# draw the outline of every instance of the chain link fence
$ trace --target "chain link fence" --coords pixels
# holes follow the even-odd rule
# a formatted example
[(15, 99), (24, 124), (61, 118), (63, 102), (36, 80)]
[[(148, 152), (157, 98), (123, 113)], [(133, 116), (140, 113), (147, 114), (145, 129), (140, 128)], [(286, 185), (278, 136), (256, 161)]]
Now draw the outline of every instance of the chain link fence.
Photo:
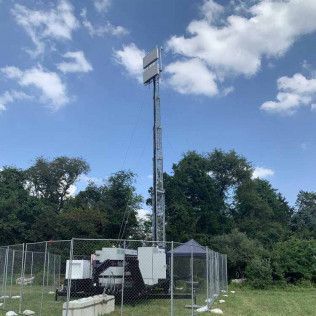
[(94, 315), (98, 316), (107, 314), (139, 316), (146, 315), (195, 315), (197, 310), (202, 307), (209, 309), (221, 292), (227, 291), (227, 256), (190, 242), (183, 244), (172, 242), (161, 243), (139, 240), (80, 239), (40, 242), (0, 247), (0, 315), (5, 315), (9, 310), (19, 314), (27, 315), (33, 312), (37, 315), (56, 316)]

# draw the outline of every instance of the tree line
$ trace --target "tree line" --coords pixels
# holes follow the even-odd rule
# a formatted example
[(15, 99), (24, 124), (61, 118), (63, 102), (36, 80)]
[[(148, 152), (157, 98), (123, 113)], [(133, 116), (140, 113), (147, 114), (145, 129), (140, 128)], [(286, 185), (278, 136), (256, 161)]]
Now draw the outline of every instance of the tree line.
[[(290, 206), (283, 195), (266, 180), (253, 177), (253, 167), (247, 159), (232, 151), (215, 150), (205, 155), (192, 151), (185, 154), (180, 161), (173, 165), (171, 174), (164, 173), (166, 196), (166, 227), (167, 239), (183, 242), (193, 238), (203, 244), (228, 255), (229, 274), (231, 278), (246, 278), (253, 286), (262, 287), (274, 282), (316, 282), (316, 192), (299, 191), (295, 206)], [(71, 195), (71, 189), (80, 178), (89, 172), (89, 165), (81, 158), (59, 157), (50, 161), (42, 157), (35, 160), (32, 166), (24, 170), (13, 167), (4, 167), (0, 172), (0, 244), (4, 245), (25, 242), (56, 239), (69, 239), (73, 237), (90, 238), (121, 238), (150, 239), (150, 218), (142, 219), (137, 216), (137, 212), (141, 207), (144, 198), (137, 194), (135, 187), (136, 176), (130, 171), (119, 171), (113, 174), (101, 184), (91, 182), (76, 195)], [(145, 203), (151, 204), (150, 197)]]

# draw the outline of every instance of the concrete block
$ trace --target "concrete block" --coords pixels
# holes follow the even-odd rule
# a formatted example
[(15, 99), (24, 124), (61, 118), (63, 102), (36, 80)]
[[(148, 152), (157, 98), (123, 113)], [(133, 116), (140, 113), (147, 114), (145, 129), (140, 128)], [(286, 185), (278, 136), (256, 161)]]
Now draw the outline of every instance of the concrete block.
[[(114, 311), (115, 307), (115, 300), (114, 296), (108, 295), (95, 295), (95, 296), (69, 301), (68, 308), (68, 316), (98, 316), (106, 314), (109, 314)], [(63, 316), (65, 316), (67, 312), (67, 301), (63, 305)]]

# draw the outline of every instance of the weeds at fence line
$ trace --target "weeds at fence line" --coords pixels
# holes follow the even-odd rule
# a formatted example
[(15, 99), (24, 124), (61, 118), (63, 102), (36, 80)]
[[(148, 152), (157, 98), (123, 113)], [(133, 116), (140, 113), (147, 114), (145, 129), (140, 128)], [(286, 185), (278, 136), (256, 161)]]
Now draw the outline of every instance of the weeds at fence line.
[[(77, 239), (70, 240), (51, 241), (5, 246), (0, 247), (0, 313), (11, 310), (21, 314), (25, 310), (34, 311), (36, 315), (68, 315), (70, 303), (77, 296), (92, 296), (97, 283), (103, 293), (115, 296), (115, 310), (112, 315), (195, 315), (196, 308), (207, 305), (209, 309), (218, 295), (222, 292), (227, 291), (227, 256), (213, 251), (203, 246), (204, 252), (197, 252), (192, 244), (188, 253), (178, 253), (177, 248), (183, 244), (172, 242), (160, 243), (141, 240)], [(101, 271), (97, 257), (102, 261), (102, 252), (103, 248), (112, 249), (117, 254), (124, 254), (107, 270)], [(68, 279), (67, 274), (73, 276), (79, 273), (75, 265), (78, 260), (84, 260), (89, 267), (88, 278), (82, 281)], [(146, 253), (148, 247), (152, 249), (153, 256), (159, 256), (158, 264), (163, 262), (163, 266), (156, 266), (156, 261)], [(144, 252), (145, 260), (138, 257), (140, 252)], [(67, 272), (67, 259), (70, 272)], [(99, 270), (99, 274), (94, 273)]]

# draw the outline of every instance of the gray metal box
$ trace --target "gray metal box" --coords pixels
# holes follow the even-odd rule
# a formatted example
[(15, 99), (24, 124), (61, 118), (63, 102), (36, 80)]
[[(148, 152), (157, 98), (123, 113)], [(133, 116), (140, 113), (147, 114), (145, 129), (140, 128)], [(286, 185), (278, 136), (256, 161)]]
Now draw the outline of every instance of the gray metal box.
[(143, 58), (143, 67), (144, 69), (151, 64), (159, 59), (159, 50), (157, 47), (154, 49)]
[(149, 82), (154, 76), (158, 75), (160, 71), (159, 70), (159, 63), (156, 61), (153, 63), (148, 67), (144, 70), (143, 75), (143, 83), (145, 84)]

